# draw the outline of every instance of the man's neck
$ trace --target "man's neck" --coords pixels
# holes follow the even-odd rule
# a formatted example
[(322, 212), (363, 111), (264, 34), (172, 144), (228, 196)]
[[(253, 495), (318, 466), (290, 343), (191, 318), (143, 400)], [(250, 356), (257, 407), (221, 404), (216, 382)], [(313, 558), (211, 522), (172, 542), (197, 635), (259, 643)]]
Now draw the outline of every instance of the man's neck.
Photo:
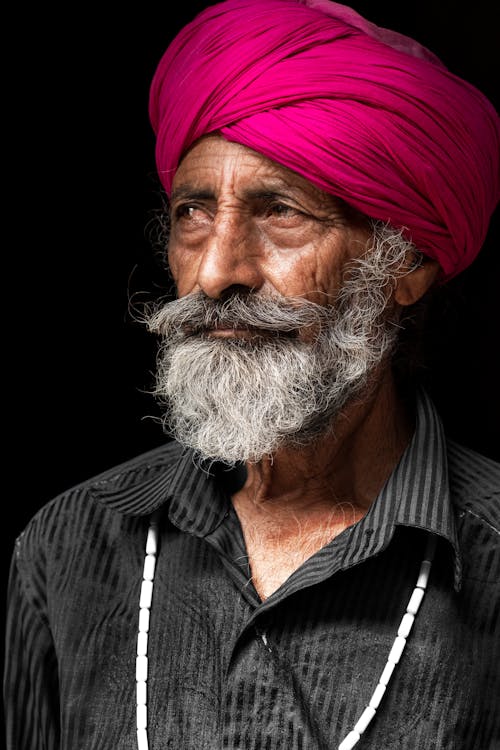
[(366, 399), (347, 407), (328, 435), (308, 446), (278, 451), (272, 458), (247, 466), (247, 479), (242, 489), (233, 496), (233, 503), (241, 524), (247, 545), (254, 582), (262, 597), (267, 596), (306, 559), (349, 526), (364, 516), (387, 480), (408, 444), (412, 431), (412, 421), (399, 399), (391, 374), (387, 371)]

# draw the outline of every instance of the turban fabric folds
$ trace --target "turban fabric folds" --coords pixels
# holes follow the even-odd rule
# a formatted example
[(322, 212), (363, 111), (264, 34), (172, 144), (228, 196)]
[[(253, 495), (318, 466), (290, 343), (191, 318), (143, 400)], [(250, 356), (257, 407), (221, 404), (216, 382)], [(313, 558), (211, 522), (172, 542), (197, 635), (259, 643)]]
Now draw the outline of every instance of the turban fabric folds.
[(161, 181), (168, 195), (177, 166), (185, 152), (201, 136), (218, 131), (228, 140), (244, 145), (287, 167), (371, 217), (401, 228), (422, 252), (438, 260), (447, 279), (471, 264), (484, 242), (489, 222), (500, 196), (500, 121), (490, 101), (475, 87), (451, 73), (430, 51), (404, 35), (375, 26), (346, 6), (327, 0), (226, 0), (204, 10), (176, 36), (161, 59), (154, 76), (150, 94), (150, 117), (156, 136), (156, 164)]

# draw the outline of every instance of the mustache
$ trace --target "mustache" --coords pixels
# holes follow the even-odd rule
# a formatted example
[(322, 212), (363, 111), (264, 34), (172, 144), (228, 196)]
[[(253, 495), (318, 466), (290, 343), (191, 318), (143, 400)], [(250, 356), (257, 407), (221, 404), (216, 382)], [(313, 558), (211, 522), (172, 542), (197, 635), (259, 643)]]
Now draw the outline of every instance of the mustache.
[(156, 333), (166, 338), (179, 337), (201, 334), (218, 329), (234, 329), (255, 330), (295, 337), (302, 328), (313, 328), (319, 332), (327, 325), (331, 325), (334, 312), (333, 306), (323, 306), (300, 297), (285, 297), (249, 292), (244, 294), (237, 292), (224, 299), (212, 299), (202, 292), (197, 292), (167, 303), (146, 315), (146, 323), (150, 332)]

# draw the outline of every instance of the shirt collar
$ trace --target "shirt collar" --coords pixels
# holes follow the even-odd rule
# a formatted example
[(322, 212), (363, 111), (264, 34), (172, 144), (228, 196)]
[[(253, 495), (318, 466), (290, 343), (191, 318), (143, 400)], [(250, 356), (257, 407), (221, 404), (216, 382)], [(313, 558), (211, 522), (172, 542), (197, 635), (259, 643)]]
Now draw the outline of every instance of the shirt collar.
[(412, 438), (398, 465), (390, 476), (376, 501), (394, 507), (394, 525), (399, 526), (409, 526), (423, 529), (447, 540), (451, 546), (454, 568), (454, 582), (456, 590), (461, 589), (462, 565), (454, 512), (450, 491), (446, 443), (443, 426), (432, 401), (425, 391), (421, 390), (417, 393), (415, 430)]
[[(151, 460), (145, 461), (140, 457), (102, 476), (90, 485), (91, 494), (109, 507), (125, 515), (141, 516), (151, 514), (165, 504), (169, 520), (178, 528), (201, 538), (212, 533), (228, 514), (230, 506), (231, 483), (235, 481), (235, 471), (229, 471), (218, 463), (207, 467), (188, 449), (184, 449), (175, 442), (153, 452)], [(459, 590), (461, 579), (461, 559), (449, 487), (446, 447), (442, 424), (432, 402), (424, 391), (419, 391), (416, 403), (416, 421), (414, 435), (402, 457), (367, 514), (357, 526), (360, 533), (366, 534), (371, 523), (377, 547), (383, 548), (392, 534), (395, 526), (409, 526), (423, 529), (446, 539), (451, 546), (453, 554), (455, 588)], [(357, 528), (353, 526), (346, 555), (352, 554), (353, 560), (349, 563), (355, 565)], [(379, 533), (382, 525), (384, 533)]]
[(204, 536), (212, 532), (221, 522), (229, 510), (230, 495), (224, 489), (228, 483), (225, 478), (233, 475), (217, 463), (208, 468), (191, 451), (173, 442), (152, 452), (139, 457), (99, 476), (89, 486), (90, 494), (109, 508), (127, 516), (148, 516), (165, 504), (171, 522), (176, 526), (197, 536)]

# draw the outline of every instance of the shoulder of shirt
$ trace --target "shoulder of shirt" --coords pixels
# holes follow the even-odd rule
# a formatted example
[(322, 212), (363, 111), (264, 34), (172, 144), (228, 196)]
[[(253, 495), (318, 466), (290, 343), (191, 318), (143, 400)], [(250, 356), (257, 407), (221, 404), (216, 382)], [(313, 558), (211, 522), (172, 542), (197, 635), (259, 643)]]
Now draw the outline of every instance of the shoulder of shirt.
[(453, 504), (461, 514), (466, 514), (472, 517), (500, 536), (500, 463), (493, 460), (471, 449), (461, 445), (452, 440), (447, 440), (448, 465), (450, 492)]
[[(16, 540), (16, 553), (19, 557), (22, 547), (34, 545), (38, 546), (44, 538), (52, 534), (59, 521), (72, 515), (76, 521), (79, 511), (86, 512), (88, 501), (93, 499), (93, 492), (96, 488), (105, 487), (109, 490), (127, 485), (133, 485), (157, 476), (160, 472), (177, 463), (184, 449), (175, 440), (165, 444), (138, 455), (89, 478), (59, 494), (42, 506), (33, 516)], [(106, 510), (104, 505), (94, 504), (105, 514)]]
[(146, 480), (149, 475), (153, 476), (177, 462), (185, 450), (177, 441), (170, 441), (156, 448), (149, 450), (110, 468), (78, 485), (75, 489), (81, 489), (86, 490), (100, 486), (114, 487), (112, 485), (120, 486), (123, 481), (130, 482)]

